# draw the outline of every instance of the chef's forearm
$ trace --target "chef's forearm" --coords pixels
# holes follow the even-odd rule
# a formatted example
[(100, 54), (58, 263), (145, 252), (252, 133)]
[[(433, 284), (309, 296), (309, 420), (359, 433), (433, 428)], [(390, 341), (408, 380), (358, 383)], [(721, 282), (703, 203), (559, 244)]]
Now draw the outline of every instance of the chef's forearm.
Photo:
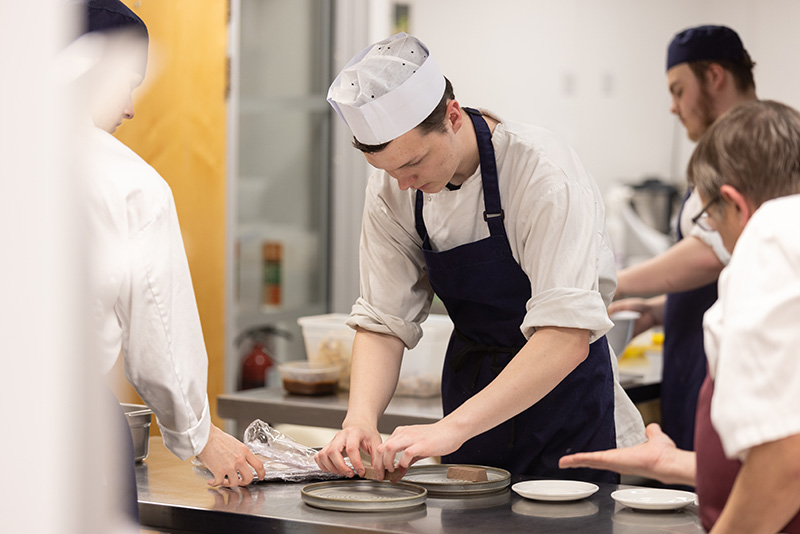
[(627, 268), (618, 273), (617, 299), (626, 296), (644, 296), (691, 290), (709, 284), (717, 279), (723, 266), (711, 247), (703, 243), (698, 237), (690, 236), (671, 247), (662, 254)]
[(737, 477), (730, 495), (719, 519), (712, 530), (712, 534), (733, 533), (746, 533), (751, 534), (779, 532), (800, 510), (800, 433), (792, 436), (755, 447), (750, 452)]
[(404, 344), (399, 338), (389, 335), (372, 332), (359, 328), (354, 339), (351, 364), (351, 377), (348, 410), (343, 427), (361, 424), (377, 427), (377, 423), (391, 399), (396, 388), (404, 349)]
[(587, 357), (589, 349), (589, 332), (585, 330), (553, 327), (539, 328), (523, 348), (488, 386), (467, 401), (445, 418), (446, 424), (468, 439), (486, 431), (518, 414), (542, 399), (579, 365)]

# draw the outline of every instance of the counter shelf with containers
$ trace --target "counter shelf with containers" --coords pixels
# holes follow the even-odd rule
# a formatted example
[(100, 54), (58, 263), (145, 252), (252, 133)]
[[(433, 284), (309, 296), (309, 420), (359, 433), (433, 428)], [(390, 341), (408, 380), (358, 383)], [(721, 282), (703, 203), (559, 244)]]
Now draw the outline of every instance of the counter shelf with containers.
[[(423, 336), (415, 348), (405, 351), (395, 395), (417, 397), (434, 397), (440, 394), (442, 368), (453, 325), (449, 317), (445, 315), (431, 314), (422, 324)], [(302, 329), (308, 362), (315, 365), (336, 366), (340, 367), (339, 388), (345, 390), (349, 389), (350, 375), (350, 362), (355, 331), (345, 324), (348, 314), (330, 314), (299, 318), (298, 322)]]

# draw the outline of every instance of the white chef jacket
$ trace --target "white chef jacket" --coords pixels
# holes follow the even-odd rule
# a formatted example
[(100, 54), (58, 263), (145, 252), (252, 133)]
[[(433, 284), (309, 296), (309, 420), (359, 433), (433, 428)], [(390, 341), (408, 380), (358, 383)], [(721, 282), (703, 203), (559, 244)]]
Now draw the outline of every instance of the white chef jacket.
[(171, 190), (168, 185), (154, 169), (116, 138), (99, 128), (88, 127), (86, 133), (86, 159), (81, 176), (86, 200), (87, 233), (90, 256), (90, 294), (92, 310), (92, 336), (103, 372), (108, 372), (123, 350), (126, 377), (156, 416), (166, 446), (182, 460), (202, 451), (208, 439), (211, 420), (206, 390), (207, 378), (207, 357), (188, 265)]
[[(616, 273), (612, 249), (604, 225), (604, 206), (596, 184), (573, 150), (547, 130), (522, 124), (500, 121), (492, 135), (505, 228), (513, 255), (530, 280), (531, 294), (520, 329), (527, 340), (539, 327), (548, 326), (588, 329), (592, 343), (614, 326), (605, 312), (616, 288)], [(415, 229), (414, 210), (416, 190), (401, 191), (396, 181), (383, 171), (377, 169), (370, 177), (367, 188), (360, 247), (361, 295), (353, 307), (348, 325), (397, 336), (412, 349), (423, 335), (419, 324), (427, 317), (433, 294), (427, 275), (420, 239)], [(439, 252), (488, 237), (489, 229), (483, 218), (484, 202), (480, 168), (456, 190), (443, 189), (440, 193), (424, 195), (423, 215), (433, 249)], [(643, 438), (642, 418), (615, 379), (615, 407), (618, 441), (621, 446), (640, 442)], [(611, 358), (616, 377), (616, 359)]]
[(759, 207), (743, 231), (736, 245), (729, 264), (719, 276), (719, 299), (704, 316), (705, 348), (715, 387), (711, 407), (712, 422), (721, 439), (726, 456), (743, 460), (752, 447), (800, 433), (800, 270), (800, 241), (796, 236), (800, 221), (800, 194), (768, 201)]
[(730, 259), (730, 254), (725, 247), (719, 234), (715, 231), (707, 231), (692, 223), (691, 219), (701, 212), (704, 207), (696, 189), (691, 192), (684, 205), (679, 222), (681, 230), (682, 236), (693, 236), (698, 238), (704, 243), (711, 248), (714, 253), (723, 265), (727, 265)]

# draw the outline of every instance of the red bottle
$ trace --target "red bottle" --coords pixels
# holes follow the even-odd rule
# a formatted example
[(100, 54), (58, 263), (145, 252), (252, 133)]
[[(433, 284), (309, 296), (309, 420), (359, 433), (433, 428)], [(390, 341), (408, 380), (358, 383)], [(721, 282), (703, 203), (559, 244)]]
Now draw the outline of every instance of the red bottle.
[(257, 388), (265, 387), (268, 377), (269, 370), (273, 365), (273, 361), (270, 355), (260, 342), (255, 342), (250, 350), (244, 358), (242, 362), (239, 390), (243, 390)]
[(269, 325), (247, 329), (237, 337), (237, 345), (242, 348), (246, 341), (250, 341), (249, 348), (242, 356), (241, 367), (239, 378), (238, 390), (242, 390), (265, 387), (268, 382), (270, 368), (274, 366), (276, 361), (272, 354), (267, 350), (268, 339), (272, 336), (280, 336), (290, 339), (292, 335), (288, 332)]

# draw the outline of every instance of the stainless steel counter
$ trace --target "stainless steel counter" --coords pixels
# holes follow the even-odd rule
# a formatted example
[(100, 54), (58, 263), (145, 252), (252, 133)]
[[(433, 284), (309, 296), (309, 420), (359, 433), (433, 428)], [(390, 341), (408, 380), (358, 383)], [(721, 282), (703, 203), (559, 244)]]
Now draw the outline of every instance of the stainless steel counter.
[(272, 532), (311, 533), (366, 532), (461, 534), (483, 534), (496, 532), (624, 534), (675, 533), (698, 534), (704, 532), (699, 523), (696, 506), (692, 505), (680, 511), (658, 512), (637, 512), (615, 503), (609, 493), (622, 486), (603, 484), (599, 492), (586, 499), (570, 503), (544, 503), (523, 499), (509, 489), (494, 494), (464, 498), (428, 498), (426, 504), (409, 511), (385, 513), (332, 512), (311, 507), (301, 502), (300, 491), (304, 484), (262, 483), (232, 490), (207, 486), (208, 473), (192, 465), (191, 461), (182, 462), (166, 450), (160, 438), (151, 438), (149, 457), (136, 468), (141, 522), (144, 527), (163, 531), (206, 534), (235, 532), (239, 534)]

